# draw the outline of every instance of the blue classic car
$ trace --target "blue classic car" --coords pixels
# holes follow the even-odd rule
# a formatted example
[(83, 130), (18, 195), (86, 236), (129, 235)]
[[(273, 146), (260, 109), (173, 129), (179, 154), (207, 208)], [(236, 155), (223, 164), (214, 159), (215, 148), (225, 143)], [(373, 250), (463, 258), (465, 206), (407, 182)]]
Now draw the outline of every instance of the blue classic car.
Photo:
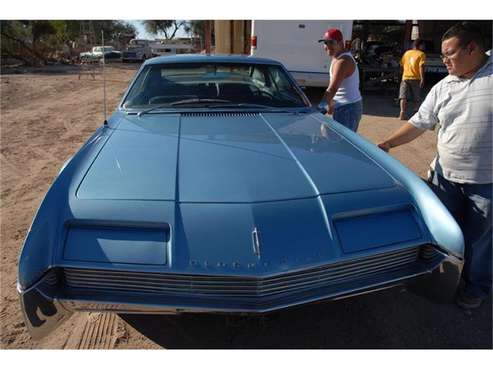
[(75, 311), (104, 311), (159, 314), (189, 312), (260, 314), (302, 304), (364, 293), (430, 273), (447, 260), (460, 265), (463, 255), (463, 237), (458, 225), (423, 181), (376, 146), (316, 110), (282, 65), (272, 60), (237, 56), (185, 55), (150, 59), (143, 64), (115, 112), (62, 168), (44, 199), (28, 232), (19, 262), (18, 289), (27, 326), (35, 339), (46, 335)]

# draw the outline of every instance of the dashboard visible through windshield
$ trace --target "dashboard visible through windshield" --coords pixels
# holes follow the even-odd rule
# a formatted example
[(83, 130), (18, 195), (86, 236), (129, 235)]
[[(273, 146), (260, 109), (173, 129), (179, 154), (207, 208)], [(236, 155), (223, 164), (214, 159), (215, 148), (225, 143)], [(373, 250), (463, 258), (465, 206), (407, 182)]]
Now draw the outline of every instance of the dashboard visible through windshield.
[(124, 108), (144, 109), (157, 107), (162, 108), (175, 108), (179, 106), (196, 107), (236, 107), (240, 106), (275, 107), (307, 107), (307, 103), (280, 66), (264, 64), (200, 63), (184, 63), (182, 64), (172, 64), (150, 65), (142, 69), (131, 88), (123, 104)]

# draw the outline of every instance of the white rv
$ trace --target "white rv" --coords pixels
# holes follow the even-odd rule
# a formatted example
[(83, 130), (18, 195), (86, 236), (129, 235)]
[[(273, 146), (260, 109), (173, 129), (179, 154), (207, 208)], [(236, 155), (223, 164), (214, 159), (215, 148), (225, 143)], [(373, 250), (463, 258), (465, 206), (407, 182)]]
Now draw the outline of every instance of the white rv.
[(251, 55), (274, 59), (282, 62), (301, 86), (327, 87), (329, 80), (329, 72), (330, 60), (324, 50), (322, 44), (318, 42), (328, 28), (334, 27), (340, 29), (346, 41), (350, 41), (352, 36), (352, 21), (322, 20), (253, 20), (252, 27)]
[(151, 45), (152, 52), (154, 56), (164, 56), (169, 55), (184, 54), (193, 53), (194, 49), (189, 39), (185, 40), (181, 39), (177, 39), (175, 40), (155, 40)]

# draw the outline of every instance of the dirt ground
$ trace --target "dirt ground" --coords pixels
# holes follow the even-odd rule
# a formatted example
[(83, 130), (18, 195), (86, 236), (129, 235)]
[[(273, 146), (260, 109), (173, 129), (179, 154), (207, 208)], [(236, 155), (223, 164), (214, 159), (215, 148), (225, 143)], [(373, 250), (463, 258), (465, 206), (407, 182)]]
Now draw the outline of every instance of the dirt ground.
[[(100, 73), (93, 76), (86, 69), (80, 76), (78, 68), (43, 69), (20, 74), (3, 72), (0, 79), (1, 109), (0, 141), (1, 187), (1, 276), (0, 347), (8, 349), (31, 348), (73, 349), (96, 348), (140, 348), (144, 349), (165, 348), (492, 348), (491, 300), (474, 313), (463, 312), (451, 304), (437, 304), (404, 289), (397, 288), (348, 299), (297, 308), (263, 318), (240, 319), (223, 316), (208, 316), (192, 315), (174, 316), (118, 315), (106, 313), (78, 313), (47, 338), (37, 342), (32, 341), (24, 325), (16, 291), (17, 261), (26, 232), (41, 200), (62, 165), (103, 122), (103, 82)], [(402, 123), (396, 119), (398, 108), (390, 96), (369, 95), (364, 98), (364, 114), (358, 133), (375, 143), (384, 138)], [(436, 137), (432, 131), (412, 143), (392, 151), (392, 155), (423, 178), (434, 154)], [(107, 95), (109, 112), (115, 107), (136, 70), (137, 65), (114, 65), (107, 68)], [(308, 90), (310, 97), (316, 101), (321, 94), (320, 90)]]

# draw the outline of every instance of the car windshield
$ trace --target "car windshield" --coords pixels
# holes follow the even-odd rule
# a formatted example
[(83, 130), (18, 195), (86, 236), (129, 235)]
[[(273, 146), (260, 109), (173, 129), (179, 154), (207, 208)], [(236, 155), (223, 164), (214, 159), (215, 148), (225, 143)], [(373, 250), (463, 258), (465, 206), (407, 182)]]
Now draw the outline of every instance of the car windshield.
[(307, 105), (283, 69), (276, 65), (220, 63), (183, 63), (175, 64), (149, 65), (141, 71), (123, 103), (123, 107), (133, 109), (190, 107), (233, 107), (237, 106), (292, 107), (306, 107)]

